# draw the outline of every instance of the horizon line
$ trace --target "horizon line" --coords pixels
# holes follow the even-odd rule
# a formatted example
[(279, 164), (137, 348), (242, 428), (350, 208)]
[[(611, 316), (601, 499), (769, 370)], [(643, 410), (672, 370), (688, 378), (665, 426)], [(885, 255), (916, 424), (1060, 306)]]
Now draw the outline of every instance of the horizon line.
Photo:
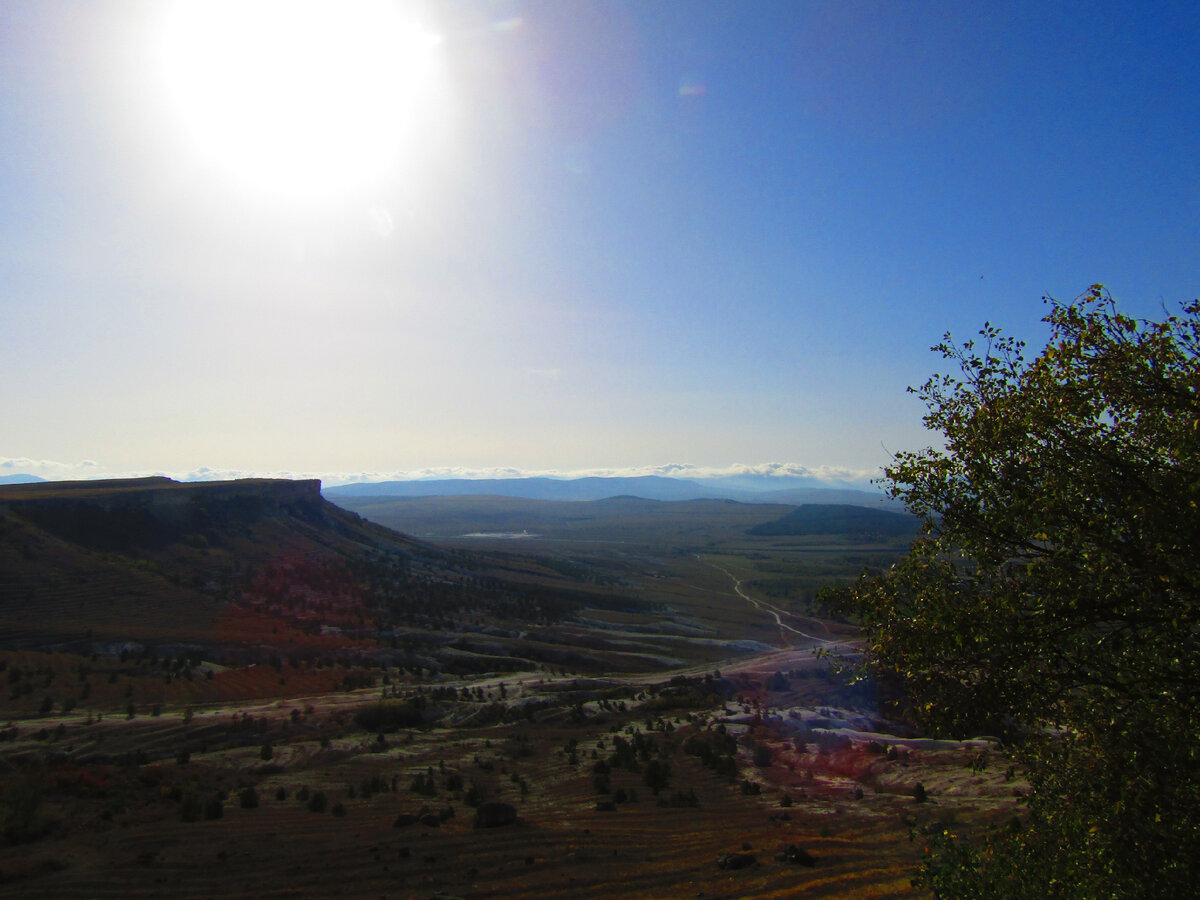
[(866, 487), (883, 472), (879, 469), (857, 469), (836, 465), (806, 466), (802, 464), (776, 462), (711, 466), (675, 463), (658, 465), (564, 469), (546, 468), (435, 466), (410, 469), (359, 471), (268, 470), (252, 468), (201, 467), (189, 470), (110, 468), (92, 460), (69, 463), (20, 457), (0, 457), (0, 475), (27, 475), (57, 481), (164, 476), (182, 482), (235, 480), (245, 478), (284, 478), (296, 480), (319, 479), (325, 487), (391, 481), (484, 480), (546, 478), (557, 480), (571, 480), (583, 478), (628, 478), (654, 476), (683, 480), (777, 479), (781, 482), (809, 481), (832, 487)]

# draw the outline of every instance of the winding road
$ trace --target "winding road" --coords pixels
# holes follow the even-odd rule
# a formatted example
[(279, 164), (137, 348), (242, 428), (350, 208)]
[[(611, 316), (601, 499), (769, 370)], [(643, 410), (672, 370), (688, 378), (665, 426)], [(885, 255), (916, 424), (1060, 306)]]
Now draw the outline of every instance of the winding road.
[(800, 618), (767, 602), (758, 600), (752, 597), (743, 590), (741, 580), (727, 569), (715, 563), (707, 562), (696, 553), (697, 560), (722, 572), (731, 579), (736, 594), (760, 611), (772, 616), (780, 630), (781, 636), (786, 641), (785, 631), (814, 642), (831, 646), (840, 645), (846, 642), (822, 637), (807, 633), (783, 621), (784, 616), (795, 618)]

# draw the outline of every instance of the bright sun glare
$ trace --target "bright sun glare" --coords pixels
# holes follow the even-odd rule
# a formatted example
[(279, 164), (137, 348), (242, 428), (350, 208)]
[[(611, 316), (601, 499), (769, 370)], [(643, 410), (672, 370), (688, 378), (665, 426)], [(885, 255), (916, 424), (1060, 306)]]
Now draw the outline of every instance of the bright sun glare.
[(406, 18), (387, 0), (233, 0), (191, 0), (178, 4), (166, 22), (161, 48), (167, 94), (192, 149), (252, 189), (293, 197), (319, 197), (351, 189), (394, 172), (405, 152), (418, 147), (435, 111), (437, 37)]

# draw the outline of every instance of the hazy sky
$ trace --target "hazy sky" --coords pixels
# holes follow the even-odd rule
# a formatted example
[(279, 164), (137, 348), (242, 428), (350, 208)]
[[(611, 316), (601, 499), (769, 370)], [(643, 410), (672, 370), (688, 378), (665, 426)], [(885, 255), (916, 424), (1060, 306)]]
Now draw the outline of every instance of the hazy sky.
[(0, 6), (0, 473), (250, 472), (387, 472), (511, 467), (521, 471), (768, 463), (873, 471), (896, 450), (926, 445), (919, 404), (904, 392), (942, 365), (928, 349), (947, 330), (967, 339), (987, 320), (1037, 342), (1046, 293), (1066, 300), (1103, 281), (1131, 313), (1152, 316), (1200, 293), (1200, 3), (919, 2), (454, 0), (310, 9), (304, 4), (203, 3), (204, 16), (163, 2), (5, 0)]

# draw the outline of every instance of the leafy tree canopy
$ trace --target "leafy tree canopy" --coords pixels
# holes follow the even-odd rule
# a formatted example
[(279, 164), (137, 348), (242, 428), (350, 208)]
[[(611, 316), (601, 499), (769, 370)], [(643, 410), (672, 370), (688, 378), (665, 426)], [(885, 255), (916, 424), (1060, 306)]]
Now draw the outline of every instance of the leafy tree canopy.
[(1183, 305), (1180, 314), (1149, 322), (1123, 315), (1099, 284), (1069, 305), (1051, 301), (1049, 342), (1037, 357), (1027, 358), (1024, 344), (985, 324), (977, 340), (934, 347), (961, 372), (935, 376), (915, 391), (927, 406), (925, 425), (944, 436), (943, 447), (897, 454), (885, 472), (889, 491), (928, 523), (905, 560), (884, 574), (862, 579), (845, 600), (865, 624), (868, 669), (903, 679), (913, 715), (935, 731), (997, 731), (1021, 749), (1033, 789), (1022, 827), (993, 832), (982, 844), (966, 842), (947, 831), (935, 842), (921, 879), (940, 896), (1191, 896), (1200, 883), (1200, 333), (1200, 300)]

